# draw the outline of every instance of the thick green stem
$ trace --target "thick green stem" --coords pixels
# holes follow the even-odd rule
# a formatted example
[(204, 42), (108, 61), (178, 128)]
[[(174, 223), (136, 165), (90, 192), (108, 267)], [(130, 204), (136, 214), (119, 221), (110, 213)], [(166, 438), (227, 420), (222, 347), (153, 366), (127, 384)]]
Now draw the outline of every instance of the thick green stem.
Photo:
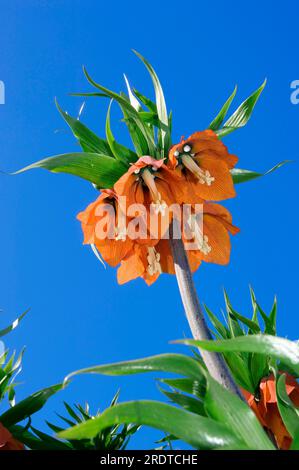
[[(199, 301), (194, 284), (193, 279), (184, 245), (181, 237), (176, 239), (174, 236), (175, 231), (173, 225), (177, 221), (174, 221), (170, 228), (170, 242), (174, 263), (177, 280), (187, 319), (194, 339), (201, 340), (211, 340), (213, 339), (206, 323)], [(212, 352), (201, 350), (201, 354), (209, 372), (220, 384), (237, 395), (243, 400), (245, 399), (234, 381), (229, 369), (222, 355)]]

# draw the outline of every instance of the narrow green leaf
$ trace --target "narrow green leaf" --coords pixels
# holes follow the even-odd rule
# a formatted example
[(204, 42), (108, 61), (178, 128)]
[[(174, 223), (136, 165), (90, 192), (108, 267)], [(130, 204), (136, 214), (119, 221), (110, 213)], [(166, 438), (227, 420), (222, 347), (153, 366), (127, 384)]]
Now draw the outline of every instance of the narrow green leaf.
[(204, 407), (203, 402), (199, 400), (196, 398), (191, 397), (181, 393), (174, 392), (170, 392), (161, 388), (160, 389), (160, 390), (171, 402), (180, 406), (186, 410), (200, 415), (202, 416), (206, 416), (205, 408)]
[(299, 373), (299, 347), (297, 342), (290, 341), (286, 339), (269, 335), (264, 335), (260, 334), (256, 335), (244, 336), (226, 340), (207, 341), (187, 340), (178, 341), (181, 343), (198, 347), (209, 351), (226, 352), (239, 352), (243, 351), (248, 352), (253, 352), (268, 355), (281, 361), (292, 368), (297, 373)]
[(29, 417), (33, 414), (41, 409), (45, 404), (50, 397), (62, 389), (66, 384), (58, 384), (41, 390), (31, 395), (20, 402), (5, 412), (0, 416), (0, 421), (4, 426), (8, 427), (13, 425)]
[(226, 424), (232, 431), (235, 435), (240, 437), (249, 449), (256, 450), (274, 450), (274, 447), (267, 436), (255, 415), (248, 405), (241, 400), (234, 394), (225, 389), (216, 381), (211, 377), (207, 375), (207, 391), (204, 400), (205, 408), (209, 416), (216, 420)]
[(116, 159), (126, 164), (136, 161), (138, 159), (137, 154), (126, 147), (118, 143), (115, 139), (112, 133), (110, 123), (110, 112), (113, 99), (111, 101), (108, 108), (106, 120), (106, 137), (110, 148), (112, 153)]
[(103, 155), (95, 153), (89, 153), (79, 152), (59, 155), (41, 160), (13, 173), (14, 174), (18, 174), (36, 168), (43, 168), (55, 173), (68, 173), (80, 177), (93, 183), (97, 186), (103, 188), (111, 188), (117, 180), (126, 172), (128, 167), (123, 163), (113, 158)]
[(217, 116), (214, 119), (211, 123), (210, 122), (209, 128), (215, 131), (219, 129), (226, 115), (235, 96), (237, 91), (237, 87), (236, 85), (233, 91), (233, 92), (224, 104)]
[(216, 132), (220, 139), (221, 138), (237, 129), (246, 125), (251, 116), (256, 103), (258, 99), (266, 84), (266, 79), (261, 86), (241, 104), (233, 114), (224, 124), (222, 128), (217, 131)]
[(176, 373), (199, 380), (197, 381), (204, 380), (202, 369), (196, 360), (187, 356), (179, 354), (163, 354), (161, 355), (153, 356), (141, 359), (91, 367), (76, 371), (68, 375), (65, 379), (67, 381), (74, 376), (81, 374), (99, 374), (116, 376), (123, 375), (130, 375), (140, 373), (151, 372), (156, 371)]
[(288, 431), (293, 438), (296, 434), (299, 428), (299, 409), (295, 407), (295, 406), (289, 397), (286, 390), (286, 378), (285, 374), (281, 374), (276, 380), (276, 391), (279, 411), (282, 419)]
[(159, 379), (160, 382), (169, 386), (172, 388), (200, 397), (202, 397), (205, 392), (206, 388), (206, 384), (201, 381), (193, 380), (195, 379), (183, 378), (177, 378), (173, 379)]
[(124, 73), (124, 77), (128, 92), (129, 99), (131, 104), (136, 111), (139, 112), (143, 109), (142, 108), (139, 102), (135, 96), (132, 90), (128, 80), (125, 74)]
[(149, 110), (155, 114), (157, 114), (157, 107), (155, 103), (144, 95), (134, 88), (134, 93), (138, 98)]
[(215, 421), (160, 402), (150, 401), (134, 401), (120, 404), (106, 410), (99, 416), (60, 433), (58, 436), (64, 439), (81, 439), (92, 438), (107, 427), (117, 424), (130, 423), (150, 426), (176, 436), (196, 448), (201, 449), (221, 449), (222, 446), (226, 446), (232, 449), (238, 449), (243, 443), (230, 431), (228, 427)]
[(265, 176), (273, 172), (281, 167), (287, 163), (288, 163), (292, 162), (289, 160), (284, 160), (276, 165), (272, 168), (264, 173), (259, 173), (254, 171), (236, 168), (232, 169), (231, 172), (233, 179), (234, 184), (237, 184), (246, 182), (260, 177)]
[(7, 327), (1, 330), (0, 331), (0, 337), (2, 337), (4, 336), (15, 329), (19, 324), (20, 322), (25, 316), (29, 311), (31, 309), (28, 309), (22, 314)]
[(137, 111), (134, 108), (128, 101), (118, 94), (102, 86), (94, 81), (89, 75), (86, 69), (83, 68), (85, 76), (90, 83), (95, 87), (99, 89), (106, 94), (106, 96), (111, 98), (118, 102), (121, 108), (134, 122), (139, 129), (142, 133), (146, 141), (147, 147), (143, 149), (143, 155), (148, 154), (154, 156), (156, 151), (155, 144), (149, 129), (143, 122), (140, 118)]
[(291, 446), (289, 450), (293, 451), (294, 450), (299, 450), (299, 427), (294, 435), (294, 436)]
[[(166, 105), (164, 96), (161, 84), (156, 73), (151, 65), (141, 54), (134, 50), (132, 51), (139, 57), (146, 67), (152, 79), (154, 87), (156, 100), (157, 112), (159, 119), (164, 126), (168, 127), (168, 117)], [(169, 144), (169, 136), (167, 135), (167, 131), (161, 130), (162, 150), (166, 149), (167, 151)]]
[(204, 306), (205, 310), (212, 324), (216, 330), (224, 339), (229, 337), (230, 333), (226, 327), (221, 323), (213, 312), (205, 305)]
[(78, 120), (74, 118), (67, 113), (63, 111), (56, 99), (55, 101), (56, 107), (63, 118), (69, 126), (73, 133), (73, 134), (78, 140), (84, 152), (91, 153), (96, 153), (103, 154), (109, 156), (113, 156), (113, 153), (111, 151), (107, 142), (99, 137), (87, 127)]

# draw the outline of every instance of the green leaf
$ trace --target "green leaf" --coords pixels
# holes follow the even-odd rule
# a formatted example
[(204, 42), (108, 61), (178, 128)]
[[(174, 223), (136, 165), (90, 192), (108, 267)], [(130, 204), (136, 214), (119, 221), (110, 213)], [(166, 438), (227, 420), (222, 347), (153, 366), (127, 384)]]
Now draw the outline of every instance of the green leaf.
[[(162, 88), (160, 82), (156, 73), (151, 65), (141, 54), (134, 50), (132, 51), (139, 57), (146, 67), (151, 77), (154, 86), (156, 101), (157, 111), (158, 117), (161, 122), (167, 129), (167, 131), (161, 130), (162, 151), (168, 150), (170, 144), (168, 128), (168, 117), (166, 105), (164, 96)], [(162, 154), (162, 158), (166, 155)]]
[(194, 380), (195, 379), (183, 378), (177, 378), (173, 379), (159, 379), (160, 382), (169, 386), (172, 388), (200, 397), (202, 397), (205, 392), (206, 386), (206, 384), (200, 381)]
[(251, 116), (256, 103), (258, 99), (266, 84), (266, 79), (261, 86), (241, 104), (238, 108), (228, 120), (224, 123), (223, 127), (216, 132), (219, 138), (221, 138), (229, 134), (237, 129), (246, 125)]
[(213, 312), (205, 305), (204, 306), (205, 310), (212, 324), (218, 333), (224, 338), (228, 338), (230, 334), (230, 333), (226, 327), (221, 323)]
[(291, 368), (297, 373), (299, 373), (299, 347), (297, 342), (290, 341), (286, 339), (274, 336), (260, 334), (258, 335), (244, 336), (226, 340), (207, 341), (189, 340), (184, 340), (178, 341), (181, 343), (198, 347), (198, 348), (211, 351), (224, 352), (253, 352), (268, 355), (281, 361)]
[(152, 401), (134, 401), (117, 405), (104, 411), (101, 415), (91, 420), (59, 433), (59, 437), (66, 439), (81, 439), (92, 438), (105, 428), (116, 424), (131, 423), (150, 426), (176, 436), (196, 448), (201, 449), (221, 449), (222, 446), (226, 446), (232, 449), (237, 449), (243, 444), (230, 430), (227, 426), (209, 419), (163, 403)]
[(27, 309), (24, 313), (19, 316), (16, 320), (14, 320), (12, 324), (11, 324), (7, 327), (1, 330), (0, 331), (0, 337), (2, 337), (4, 336), (15, 329), (19, 324), (20, 322), (25, 316), (29, 311), (29, 309)]
[(261, 332), (259, 325), (255, 322), (234, 311), (234, 312), (229, 314), (234, 317), (236, 317), (234, 318), (240, 321), (245, 325), (255, 334), (257, 334)]
[(226, 115), (235, 96), (237, 91), (237, 87), (236, 85), (233, 91), (233, 92), (227, 100), (223, 106), (218, 114), (211, 123), (210, 122), (209, 128), (215, 131), (219, 129)]
[(69, 126), (72, 131), (74, 136), (78, 139), (81, 146), (84, 152), (91, 153), (97, 153), (109, 156), (113, 156), (113, 155), (106, 140), (102, 139), (99, 137), (87, 127), (78, 120), (72, 117), (67, 113), (63, 111), (55, 99), (55, 103), (58, 110), (63, 118)]
[(264, 173), (259, 173), (254, 171), (236, 168), (232, 169), (231, 172), (233, 179), (234, 184), (244, 183), (245, 182), (268, 175), (281, 167), (287, 163), (288, 163), (292, 162), (289, 160), (284, 160), (276, 165), (272, 168)]
[(155, 114), (157, 114), (157, 107), (155, 103), (144, 95), (134, 88), (134, 93), (143, 104), (151, 111)]
[(294, 435), (294, 436), (291, 446), (289, 450), (299, 450), (299, 427)]
[(43, 433), (37, 431), (40, 436), (43, 437), (38, 437), (27, 429), (21, 426), (11, 426), (9, 430), (13, 435), (17, 439), (21, 442), (27, 447), (31, 450), (70, 450), (73, 448), (70, 444), (62, 442)]
[(126, 172), (128, 167), (121, 162), (107, 156), (95, 153), (87, 153), (79, 152), (59, 155), (41, 160), (22, 169), (12, 174), (18, 174), (36, 168), (43, 168), (55, 173), (68, 173), (80, 177), (93, 183), (98, 187), (105, 188), (111, 188), (117, 180)]
[(246, 403), (241, 400), (234, 394), (225, 389), (216, 381), (211, 377), (207, 375), (207, 390), (204, 401), (205, 408), (209, 416), (216, 420), (226, 424), (232, 431), (236, 435), (240, 437), (249, 449), (256, 450), (274, 450), (274, 447), (267, 436), (255, 415)]
[(124, 77), (128, 92), (129, 100), (134, 109), (138, 112), (139, 112), (143, 109), (142, 108), (139, 102), (136, 97), (135, 97), (128, 80), (125, 74), (124, 73)]
[(90, 83), (95, 87), (99, 89), (104, 92), (106, 96), (117, 101), (126, 116), (127, 115), (130, 119), (132, 119), (137, 127), (141, 132), (144, 138), (147, 146), (142, 148), (142, 155), (148, 155), (155, 156), (156, 149), (154, 140), (152, 136), (149, 128), (143, 122), (140, 118), (137, 111), (134, 108), (127, 100), (118, 94), (102, 86), (94, 81), (89, 75), (86, 69), (83, 68), (85, 76)]
[(288, 431), (293, 438), (296, 434), (299, 428), (299, 409), (295, 407), (295, 406), (289, 397), (286, 390), (286, 375), (282, 373), (276, 380), (276, 391), (279, 411), (282, 419)]
[(110, 125), (110, 112), (113, 99), (111, 101), (108, 108), (108, 109), (106, 121), (106, 135), (108, 143), (112, 153), (115, 157), (116, 159), (121, 161), (127, 164), (135, 161), (138, 159), (137, 154), (126, 147), (116, 142), (116, 141), (112, 133)]
[(177, 354), (163, 354), (161, 355), (153, 356), (141, 359), (91, 367), (79, 370), (68, 375), (65, 380), (67, 381), (72, 377), (79, 374), (99, 374), (116, 376), (123, 375), (130, 375), (140, 373), (158, 371), (175, 373), (190, 377), (199, 381), (204, 379), (202, 369), (196, 360), (188, 356)]
[(62, 389), (65, 385), (61, 384), (57, 384), (50, 387), (41, 390), (33, 394), (21, 401), (17, 404), (5, 412), (0, 416), (0, 421), (5, 427), (9, 427), (29, 417), (33, 414), (40, 410), (45, 404), (50, 397)]
[(174, 392), (170, 392), (160, 388), (160, 390), (171, 402), (180, 406), (186, 410), (200, 415), (202, 416), (206, 416), (205, 408), (204, 407), (203, 402), (199, 400), (196, 398), (191, 397), (181, 393)]

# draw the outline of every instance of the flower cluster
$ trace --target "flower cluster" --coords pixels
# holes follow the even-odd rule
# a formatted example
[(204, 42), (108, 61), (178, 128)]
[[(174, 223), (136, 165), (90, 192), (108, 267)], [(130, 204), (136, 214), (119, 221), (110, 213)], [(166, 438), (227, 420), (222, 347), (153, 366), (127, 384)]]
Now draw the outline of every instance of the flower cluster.
[(126, 173), (121, 176), (112, 189), (102, 189), (99, 198), (78, 215), (84, 235), (84, 243), (94, 245), (104, 260), (111, 266), (118, 267), (118, 282), (122, 284), (141, 276), (150, 286), (162, 272), (174, 274), (174, 267), (169, 244), (169, 227), (174, 218), (180, 221), (180, 235), (184, 242), (192, 271), (196, 270), (203, 261), (221, 264), (228, 264), (230, 255), (230, 242), (229, 233), (234, 234), (239, 231), (232, 223), (232, 217), (228, 210), (215, 202), (235, 197), (235, 189), (230, 171), (237, 162), (237, 157), (229, 153), (226, 147), (211, 129), (193, 134), (187, 139), (171, 147), (168, 158), (158, 160), (150, 156), (143, 156), (131, 165)]

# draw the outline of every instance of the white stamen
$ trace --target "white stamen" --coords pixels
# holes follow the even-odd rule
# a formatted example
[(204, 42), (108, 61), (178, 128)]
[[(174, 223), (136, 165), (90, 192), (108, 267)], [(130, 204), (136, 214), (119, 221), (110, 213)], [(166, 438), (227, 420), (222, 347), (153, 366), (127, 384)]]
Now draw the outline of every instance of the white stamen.
[(189, 152), (191, 151), (191, 146), (187, 145), (186, 144), (183, 148), (184, 152), (188, 153)]
[(182, 162), (186, 168), (194, 174), (198, 179), (200, 184), (207, 184), (207, 186), (211, 186), (212, 182), (216, 179), (212, 176), (208, 170), (204, 170), (199, 167), (195, 160), (194, 160), (188, 155), (184, 155), (182, 158)]
[(148, 247), (148, 254), (147, 258), (148, 264), (147, 271), (149, 275), (161, 274), (163, 272), (162, 271), (160, 263), (160, 254), (156, 251), (154, 247)]
[(152, 171), (158, 171), (158, 168), (153, 166), (152, 167)]
[(174, 156), (177, 157), (179, 156), (179, 152), (177, 149), (174, 153)]
[(189, 216), (188, 222), (192, 235), (195, 240), (197, 244), (198, 250), (202, 252), (204, 255), (208, 255), (211, 252), (212, 248), (208, 243), (209, 240), (207, 235), (204, 235), (200, 227), (196, 217), (196, 213)]
[(134, 174), (139, 174), (140, 170), (141, 169), (136, 169), (134, 172)]

